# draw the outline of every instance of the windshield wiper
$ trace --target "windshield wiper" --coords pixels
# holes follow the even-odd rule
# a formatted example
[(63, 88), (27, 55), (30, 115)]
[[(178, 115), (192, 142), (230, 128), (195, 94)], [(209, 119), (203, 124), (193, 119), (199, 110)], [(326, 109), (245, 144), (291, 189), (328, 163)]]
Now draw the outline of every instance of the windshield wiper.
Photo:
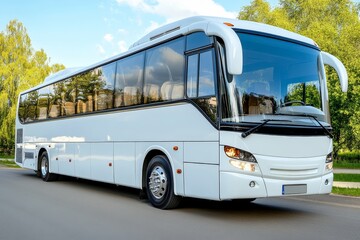
[(269, 122), (271, 121), (275, 121), (280, 122), (278, 121), (285, 122), (293, 122), (290, 120), (273, 119), (263, 119), (265, 120), (261, 120), (264, 122), (246, 131), (241, 134), (242, 137), (245, 138), (248, 136), (261, 128)]
[(306, 117), (314, 119), (318, 124), (324, 131), (328, 137), (332, 139), (333, 137), (333, 136), (329, 130), (324, 127), (318, 119), (314, 116), (306, 114), (277, 114), (279, 113), (275, 114), (276, 115), (294, 116), (297, 117)]
[(324, 131), (328, 136), (328, 137), (332, 139), (333, 137), (333, 136), (329, 130), (324, 127), (318, 119), (314, 116), (305, 114), (305, 116), (310, 117), (308, 118), (312, 118), (319, 124), (317, 125), (321, 126)]

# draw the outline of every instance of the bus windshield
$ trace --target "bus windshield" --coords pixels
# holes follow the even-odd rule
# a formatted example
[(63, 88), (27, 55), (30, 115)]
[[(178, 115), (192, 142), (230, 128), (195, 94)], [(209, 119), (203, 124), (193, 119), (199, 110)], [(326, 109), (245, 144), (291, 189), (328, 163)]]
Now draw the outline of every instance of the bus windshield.
[[(222, 98), (222, 122), (227, 123), (239, 123), (243, 122), (254, 123), (259, 123), (265, 120), (267, 115), (292, 115), (292, 123), (298, 125), (310, 125), (312, 121), (304, 121), (304, 116), (310, 116), (315, 117), (321, 121), (326, 122), (322, 107), (321, 87), (324, 80), (324, 71), (319, 49), (275, 38), (245, 33), (237, 32), (238, 37), (240, 38), (243, 49), (243, 73), (240, 75), (226, 76), (224, 93), (226, 96)], [(276, 124), (282, 124), (280, 120)]]

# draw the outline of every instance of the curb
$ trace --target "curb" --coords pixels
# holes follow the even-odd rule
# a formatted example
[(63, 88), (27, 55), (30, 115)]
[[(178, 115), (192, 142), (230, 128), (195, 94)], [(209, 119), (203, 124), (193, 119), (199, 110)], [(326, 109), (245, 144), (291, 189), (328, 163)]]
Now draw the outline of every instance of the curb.
[(339, 182), (335, 181), (334, 183), (333, 181), (333, 187), (348, 188), (360, 188), (360, 182)]

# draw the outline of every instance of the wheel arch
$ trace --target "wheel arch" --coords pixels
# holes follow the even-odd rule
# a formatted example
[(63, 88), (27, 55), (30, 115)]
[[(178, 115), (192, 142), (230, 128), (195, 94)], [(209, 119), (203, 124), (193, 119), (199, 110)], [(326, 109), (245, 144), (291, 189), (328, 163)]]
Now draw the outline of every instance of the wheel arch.
[(40, 159), (43, 153), (46, 152), (48, 155), (49, 158), (49, 154), (46, 148), (42, 147), (41, 147), (38, 152), (37, 159), (37, 171), (40, 171), (41, 163)]
[(142, 165), (141, 180), (141, 189), (145, 189), (146, 183), (146, 172), (148, 165), (152, 158), (156, 156), (157, 155), (165, 155), (171, 167), (172, 175), (174, 175), (173, 170), (173, 165), (171, 161), (171, 157), (169, 157), (169, 155), (166, 150), (159, 147), (154, 147), (149, 149), (148, 150), (145, 155), (145, 157)]

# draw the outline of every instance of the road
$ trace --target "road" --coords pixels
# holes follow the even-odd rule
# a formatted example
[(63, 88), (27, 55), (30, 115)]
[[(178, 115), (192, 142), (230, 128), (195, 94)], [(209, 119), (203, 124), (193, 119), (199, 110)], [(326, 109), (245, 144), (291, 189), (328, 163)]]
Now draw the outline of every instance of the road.
[(5, 240), (80, 239), (92, 240), (124, 239), (164, 239), (169, 240), (176, 239), (195, 240), (208, 239), (257, 239), (276, 240), (303, 239), (329, 240), (333, 239), (360, 240), (360, 198), (347, 198), (335, 196), (321, 196), (259, 199), (247, 206), (241, 206), (228, 202), (216, 202), (200, 200), (187, 199), (181, 208), (173, 210), (161, 210), (153, 208), (147, 201), (138, 199), (138, 191), (132, 189), (71, 178), (62, 178), (56, 182), (46, 183), (35, 176), (34, 172), (21, 169), (12, 169), (0, 168), (0, 239)]

